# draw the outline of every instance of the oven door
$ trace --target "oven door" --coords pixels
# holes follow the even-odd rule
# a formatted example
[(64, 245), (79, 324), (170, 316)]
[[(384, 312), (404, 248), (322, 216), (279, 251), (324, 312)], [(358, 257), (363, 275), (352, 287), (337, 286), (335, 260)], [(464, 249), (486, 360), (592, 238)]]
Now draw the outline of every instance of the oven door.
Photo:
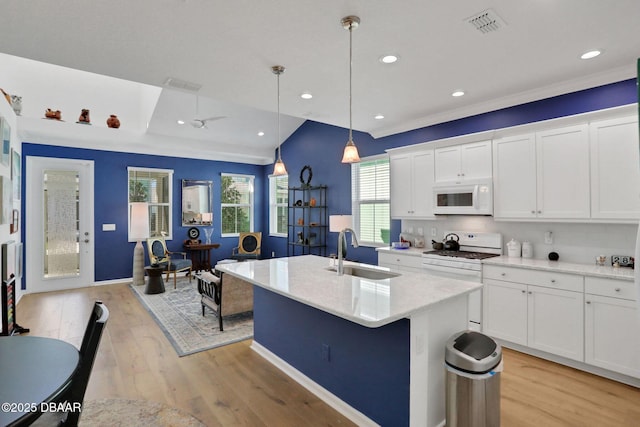
[[(423, 260), (422, 268), (425, 273), (437, 276), (476, 282), (480, 283), (482, 274), (480, 270), (475, 270), (438, 265), (426, 264)], [(480, 332), (482, 329), (481, 323), (482, 315), (482, 289), (469, 294), (468, 299), (468, 329)]]

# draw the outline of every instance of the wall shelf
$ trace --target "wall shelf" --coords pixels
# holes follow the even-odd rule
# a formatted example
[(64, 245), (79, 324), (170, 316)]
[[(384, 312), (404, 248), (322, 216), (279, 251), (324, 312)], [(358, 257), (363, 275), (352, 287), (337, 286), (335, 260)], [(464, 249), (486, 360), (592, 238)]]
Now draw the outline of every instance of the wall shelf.
[(288, 211), (288, 256), (292, 256), (312, 254), (326, 257), (326, 248), (328, 223), (326, 191), (327, 186), (318, 186), (289, 187), (288, 198), (289, 202)]

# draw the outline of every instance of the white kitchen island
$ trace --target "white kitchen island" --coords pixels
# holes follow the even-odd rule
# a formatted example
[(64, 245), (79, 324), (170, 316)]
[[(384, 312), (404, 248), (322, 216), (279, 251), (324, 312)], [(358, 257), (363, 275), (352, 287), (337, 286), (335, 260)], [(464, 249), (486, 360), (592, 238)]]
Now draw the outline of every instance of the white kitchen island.
[[(330, 271), (328, 258), (310, 255), (221, 265), (218, 270), (254, 284), (254, 349), (359, 425), (432, 426), (445, 425), (445, 386), (444, 349), (446, 340), (455, 333), (465, 329), (467, 322), (467, 294), (482, 287), (482, 284), (407, 272), (394, 277), (376, 280), (348, 275), (338, 276), (335, 271)], [(380, 271), (388, 269), (368, 265), (345, 263)]]

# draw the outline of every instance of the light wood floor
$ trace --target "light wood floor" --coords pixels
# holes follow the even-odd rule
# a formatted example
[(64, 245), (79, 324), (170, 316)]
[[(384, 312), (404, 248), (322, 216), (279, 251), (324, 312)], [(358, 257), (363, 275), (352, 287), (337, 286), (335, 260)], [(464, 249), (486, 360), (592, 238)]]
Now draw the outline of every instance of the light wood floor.
[[(115, 397), (150, 400), (168, 404), (190, 412), (209, 426), (349, 426), (353, 424), (252, 351), (247, 341), (179, 358), (162, 332), (125, 284), (87, 288), (79, 290), (25, 295), (17, 306), (17, 320), (20, 325), (31, 328), (31, 335), (54, 337), (79, 345), (94, 300), (101, 299), (110, 310), (110, 318), (103, 336), (85, 399), (94, 399)], [(505, 349), (502, 382), (501, 414), (503, 427), (608, 426), (640, 426), (640, 390), (576, 370)]]

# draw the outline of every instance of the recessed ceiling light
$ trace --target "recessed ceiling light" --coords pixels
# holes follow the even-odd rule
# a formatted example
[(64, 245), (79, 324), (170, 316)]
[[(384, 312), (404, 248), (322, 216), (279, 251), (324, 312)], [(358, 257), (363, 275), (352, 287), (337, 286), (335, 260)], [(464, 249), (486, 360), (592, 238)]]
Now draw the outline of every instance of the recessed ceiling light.
[(259, 131), (257, 135), (260, 136), (264, 136), (264, 132), (263, 131)]
[(385, 55), (379, 58), (382, 63), (389, 64), (396, 62), (399, 58), (397, 55)]
[(460, 97), (465, 95), (465, 92), (461, 90), (457, 90), (450, 94), (454, 97)]
[(313, 97), (312, 94), (311, 94), (307, 92), (303, 93), (299, 96), (303, 99), (311, 99)]
[(380, 114), (378, 114), (373, 117), (377, 120), (379, 120), (384, 119), (384, 115)]
[(182, 125), (186, 123), (182, 120), (177, 120), (177, 123), (180, 125)]
[(594, 50), (583, 53), (580, 57), (582, 59), (590, 59), (594, 58), (598, 56), (602, 53), (600, 50)]

